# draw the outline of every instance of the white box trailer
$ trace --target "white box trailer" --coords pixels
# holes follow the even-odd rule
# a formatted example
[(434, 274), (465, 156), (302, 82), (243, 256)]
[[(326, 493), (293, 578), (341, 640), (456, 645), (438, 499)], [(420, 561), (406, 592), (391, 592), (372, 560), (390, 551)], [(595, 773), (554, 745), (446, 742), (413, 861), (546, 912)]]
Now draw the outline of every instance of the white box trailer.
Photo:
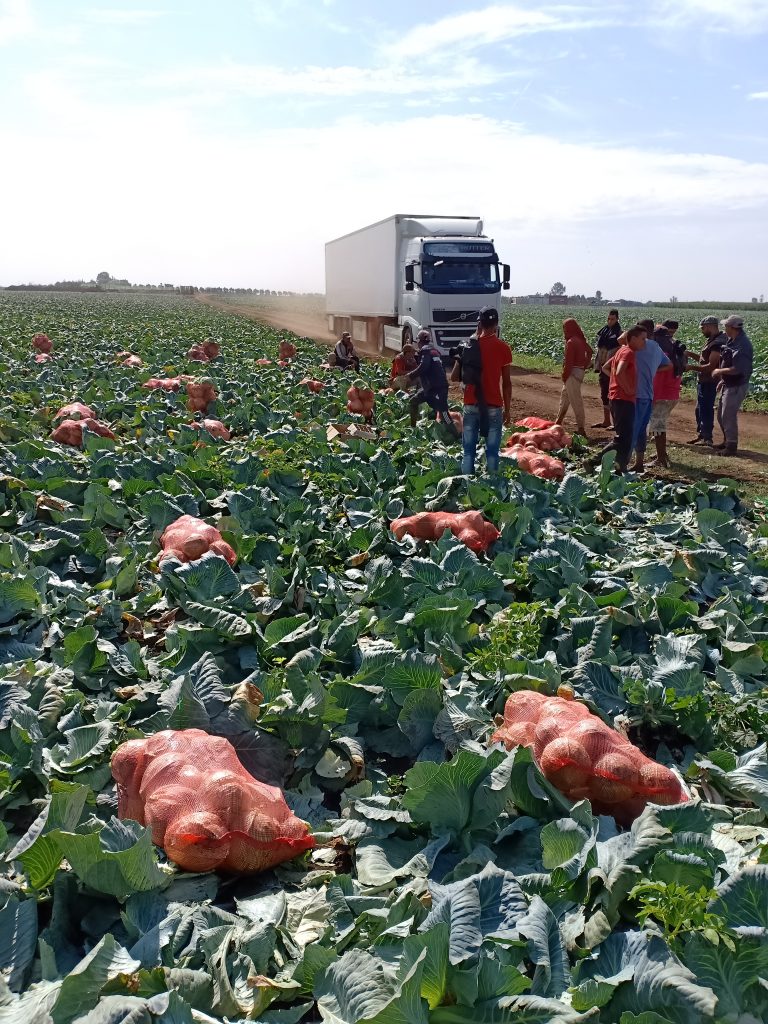
[(399, 214), (326, 243), (326, 306), (329, 330), (337, 335), (348, 330), (356, 342), (379, 351), (398, 349), (423, 329), (429, 329), (432, 339), (446, 355), (450, 347), (469, 336), (474, 329), (479, 309), (489, 304), (499, 309), (501, 287), (509, 287), (509, 268), (500, 264), (492, 240), (483, 236), (483, 223), (480, 217)]

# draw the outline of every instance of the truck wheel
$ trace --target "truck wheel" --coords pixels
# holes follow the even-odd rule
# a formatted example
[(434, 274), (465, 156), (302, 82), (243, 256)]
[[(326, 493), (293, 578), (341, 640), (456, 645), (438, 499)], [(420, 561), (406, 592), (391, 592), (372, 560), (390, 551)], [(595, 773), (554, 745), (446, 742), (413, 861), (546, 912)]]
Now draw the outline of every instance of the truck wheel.
[(401, 347), (403, 347), (407, 344), (413, 344), (413, 337), (412, 330), (410, 326), (404, 326), (402, 334), (402, 342)]

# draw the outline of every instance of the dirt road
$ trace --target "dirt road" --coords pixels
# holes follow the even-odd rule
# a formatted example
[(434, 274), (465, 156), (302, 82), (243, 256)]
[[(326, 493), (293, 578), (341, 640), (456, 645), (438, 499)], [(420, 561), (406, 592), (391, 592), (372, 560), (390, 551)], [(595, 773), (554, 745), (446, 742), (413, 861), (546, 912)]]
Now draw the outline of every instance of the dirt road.
[(197, 295), (198, 301), (223, 311), (233, 313), (290, 332), (300, 337), (308, 338), (323, 343), (335, 343), (338, 339), (328, 331), (326, 318), (318, 303), (297, 302), (291, 297), (277, 297), (246, 303), (234, 302), (208, 295)]
[[(727, 476), (753, 483), (768, 485), (768, 415), (757, 413), (744, 413), (739, 416), (741, 457), (737, 458), (721, 458), (705, 450), (680, 446), (672, 455), (673, 469), (691, 476)], [(274, 298), (247, 304), (202, 295), (199, 300), (220, 310), (249, 318), (328, 345), (338, 340), (328, 332), (321, 300), (305, 301), (298, 297)], [(513, 366), (513, 412), (515, 420), (531, 414), (554, 420), (558, 409), (562, 381), (557, 378), (537, 371)], [(695, 435), (694, 401), (684, 398), (673, 411), (670, 421), (669, 439), (672, 443), (682, 446)], [(589, 373), (583, 388), (588, 425), (602, 419), (602, 408), (596, 375)], [(590, 429), (590, 437), (597, 443), (610, 440), (610, 430)], [(366, 352), (372, 358), (381, 358), (378, 352)], [(573, 422), (567, 418), (566, 427), (574, 427)]]

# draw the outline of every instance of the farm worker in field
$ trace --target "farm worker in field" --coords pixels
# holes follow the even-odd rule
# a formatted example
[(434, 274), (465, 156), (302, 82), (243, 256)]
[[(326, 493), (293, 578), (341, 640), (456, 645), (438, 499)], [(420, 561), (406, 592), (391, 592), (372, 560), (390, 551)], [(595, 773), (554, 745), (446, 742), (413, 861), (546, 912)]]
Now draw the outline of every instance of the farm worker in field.
[(338, 368), (343, 369), (353, 368), (356, 372), (359, 371), (360, 361), (355, 349), (349, 332), (344, 332), (341, 338), (335, 347), (334, 352), (336, 360), (335, 364)]
[(486, 438), (485, 458), (488, 472), (495, 473), (499, 468), (499, 454), (503, 424), (511, 424), (511, 400), (512, 390), (511, 375), (512, 353), (510, 346), (498, 337), (498, 311), (493, 307), (487, 306), (480, 310), (477, 332), (462, 349), (461, 358), (455, 363), (450, 380), (464, 382), (463, 452), (462, 474), (474, 474), (478, 442), (481, 435)]
[(719, 399), (717, 410), (718, 421), (724, 436), (724, 443), (715, 446), (720, 455), (735, 455), (738, 450), (738, 413), (747, 394), (753, 369), (753, 346), (743, 327), (743, 319), (737, 315), (731, 315), (721, 323), (727, 340), (722, 350), (720, 366), (712, 372), (712, 378), (718, 382)]
[(569, 407), (572, 407), (577, 426), (577, 432), (586, 437), (586, 429), (584, 415), (584, 408), (581, 391), (585, 371), (592, 363), (593, 351), (587, 342), (582, 330), (575, 319), (569, 318), (563, 321), (563, 333), (565, 341), (565, 348), (562, 375), (563, 386), (556, 423), (562, 425)]
[(654, 437), (657, 455), (656, 464), (665, 468), (669, 467), (667, 452), (667, 427), (670, 414), (680, 399), (682, 375), (687, 363), (685, 346), (675, 340), (670, 330), (662, 324), (655, 328), (653, 339), (670, 361), (672, 372), (666, 367), (657, 371), (653, 380), (653, 407), (648, 429)]
[(705, 339), (705, 344), (700, 354), (698, 363), (689, 363), (687, 369), (693, 370), (698, 374), (697, 401), (695, 412), (697, 427), (697, 436), (688, 443), (712, 446), (715, 415), (715, 406), (717, 391), (717, 381), (713, 379), (713, 372), (720, 367), (722, 349), (728, 340), (720, 325), (720, 320), (711, 314), (700, 321), (700, 329)]
[(399, 354), (395, 356), (392, 362), (390, 377), (390, 385), (393, 387), (397, 379), (411, 373), (415, 368), (418, 362), (416, 354), (416, 349), (414, 345), (410, 343), (406, 343)]
[(616, 468), (621, 475), (627, 471), (632, 448), (634, 429), (638, 378), (636, 361), (637, 353), (646, 340), (646, 328), (636, 325), (621, 336), (622, 342), (611, 357), (603, 366), (601, 372), (609, 377), (609, 390), (610, 410), (616, 436), (613, 442), (604, 448), (601, 456), (612, 450), (616, 450)]
[(671, 372), (672, 363), (651, 336), (655, 330), (655, 324), (648, 319), (637, 323), (645, 332), (645, 337), (636, 349), (636, 361), (637, 383), (634, 424), (632, 447), (635, 453), (635, 462), (632, 468), (633, 472), (642, 473), (644, 469), (644, 458), (647, 441), (647, 431), (652, 412), (654, 395), (654, 379), (659, 368), (666, 367), (665, 372)]
[(679, 328), (679, 321), (672, 319), (665, 319), (660, 326), (664, 327), (669, 333), (673, 340)]
[(599, 379), (603, 412), (603, 421), (591, 425), (595, 428), (610, 428), (611, 420), (608, 390), (609, 386), (609, 375), (601, 373), (603, 366), (614, 353), (619, 346), (619, 338), (623, 331), (619, 318), (618, 310), (612, 308), (608, 315), (606, 324), (598, 333), (596, 340), (596, 346), (594, 362), (594, 369), (599, 375)]
[(449, 386), (440, 351), (432, 345), (429, 331), (423, 330), (418, 333), (419, 352), (417, 365), (406, 375), (411, 379), (419, 378), (419, 388), (410, 400), (410, 418), (412, 427), (416, 427), (420, 405), (426, 402), (437, 414), (439, 419), (456, 440), (460, 436), (450, 415), (448, 404), (448, 394)]

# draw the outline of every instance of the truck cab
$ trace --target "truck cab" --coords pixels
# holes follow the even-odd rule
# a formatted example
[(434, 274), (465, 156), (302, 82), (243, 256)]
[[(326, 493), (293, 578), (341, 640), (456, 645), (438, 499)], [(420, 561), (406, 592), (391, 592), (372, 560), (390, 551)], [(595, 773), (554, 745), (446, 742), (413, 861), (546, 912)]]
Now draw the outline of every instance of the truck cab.
[(482, 236), (472, 237), (455, 235), (415, 238), (404, 243), (403, 274), (403, 289), (400, 305), (403, 343), (423, 329), (429, 330), (434, 344), (444, 357), (458, 344), (470, 337), (476, 328), (479, 311), (485, 306), (492, 306), (499, 310), (501, 289), (509, 287), (509, 268), (500, 263), (492, 240)]

